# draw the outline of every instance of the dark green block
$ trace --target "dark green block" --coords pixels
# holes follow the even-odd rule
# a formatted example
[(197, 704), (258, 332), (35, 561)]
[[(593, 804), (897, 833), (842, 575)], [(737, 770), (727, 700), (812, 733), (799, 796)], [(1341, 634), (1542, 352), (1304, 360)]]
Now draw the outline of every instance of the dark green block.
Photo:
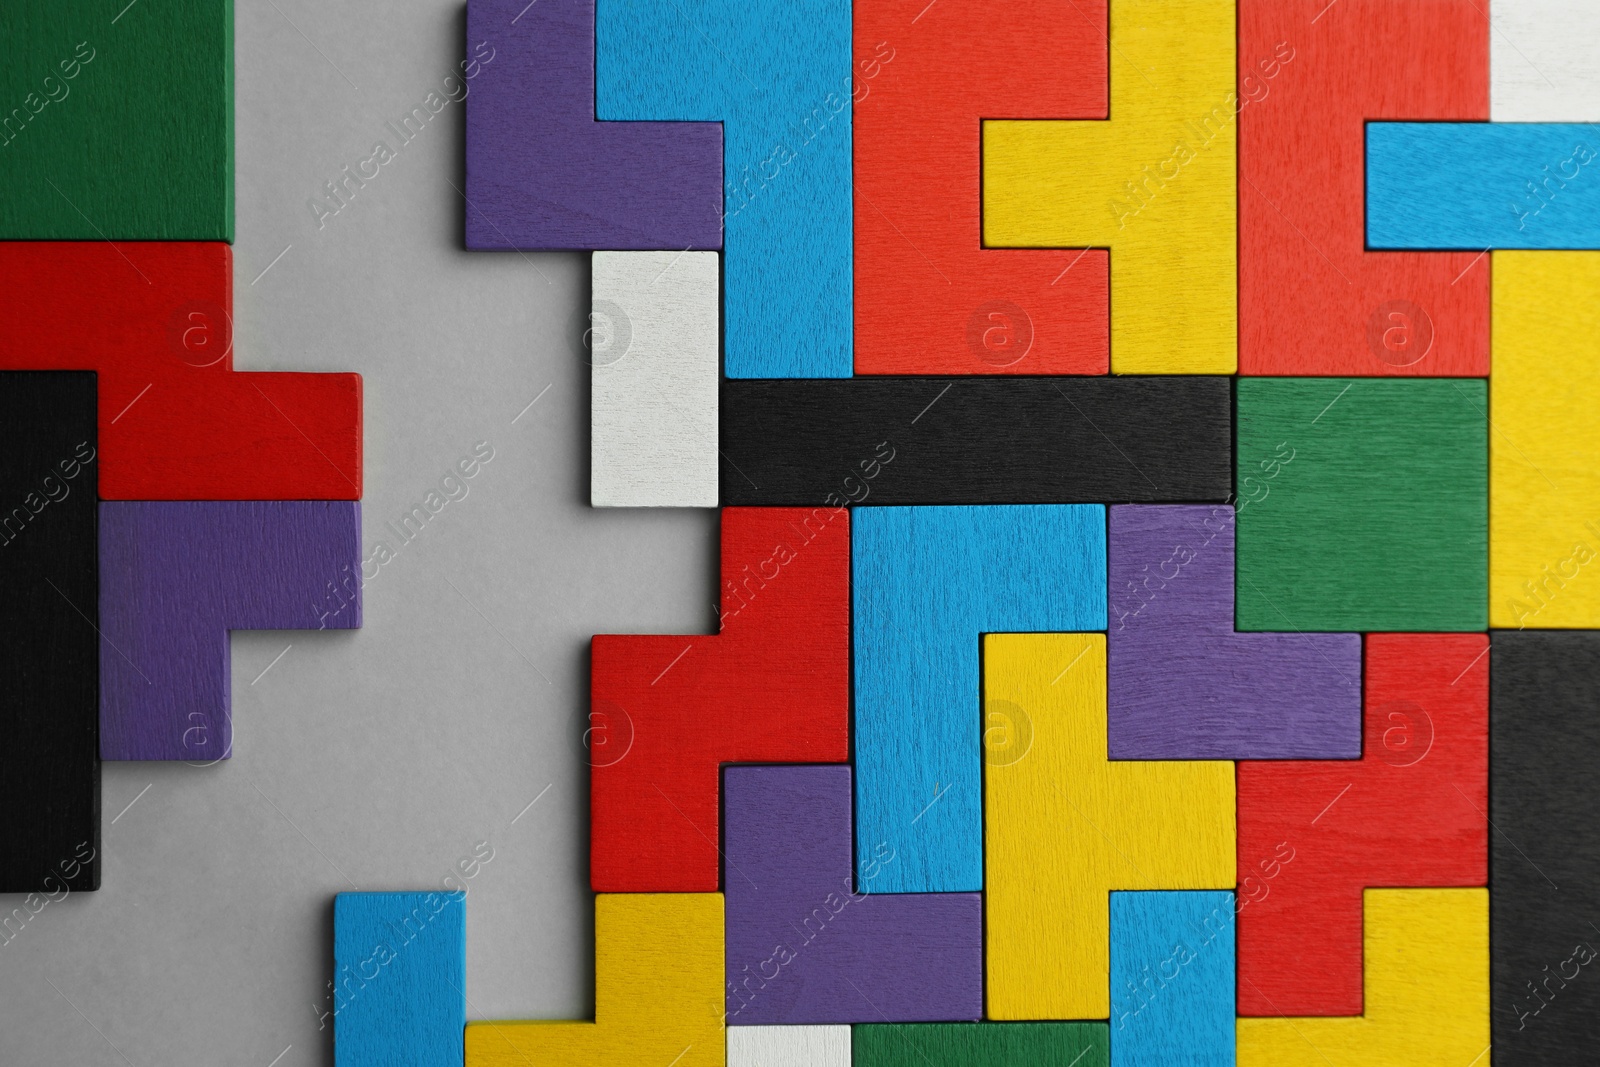
[(855, 1067), (1066, 1067), (1106, 1067), (1109, 1063), (1109, 1025), (1104, 1022), (1021, 1022), (1015, 1023), (883, 1024), (853, 1026), (852, 1036), (852, 1062)]
[(233, 240), (233, 23), (230, 0), (66, 0), (6, 0), (0, 7), (0, 214), (0, 239)]
[(1487, 628), (1487, 386), (1481, 379), (1241, 378), (1237, 386), (1237, 530), (1236, 627), (1253, 631), (1473, 631)]

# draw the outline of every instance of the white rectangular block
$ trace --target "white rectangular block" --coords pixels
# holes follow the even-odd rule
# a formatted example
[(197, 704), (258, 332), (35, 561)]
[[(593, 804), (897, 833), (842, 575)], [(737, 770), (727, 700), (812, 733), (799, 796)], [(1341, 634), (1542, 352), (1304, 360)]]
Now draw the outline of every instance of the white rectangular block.
[(1600, 4), (1593, 0), (1494, 0), (1481, 4), (1490, 16), (1491, 120), (1499, 122), (1600, 122)]
[(727, 1067), (851, 1067), (851, 1028), (846, 1025), (781, 1025), (777, 1026), (728, 1026), (727, 1031)]
[(598, 251), (592, 254), (592, 303), (587, 346), (592, 367), (591, 432), (591, 505), (598, 507), (714, 507), (718, 505), (719, 277), (719, 255), (715, 252), (670, 252)]

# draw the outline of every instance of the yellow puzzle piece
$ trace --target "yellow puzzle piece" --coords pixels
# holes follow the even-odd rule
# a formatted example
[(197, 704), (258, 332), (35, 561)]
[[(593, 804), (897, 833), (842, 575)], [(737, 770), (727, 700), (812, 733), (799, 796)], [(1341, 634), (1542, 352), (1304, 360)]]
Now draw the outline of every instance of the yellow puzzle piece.
[(468, 1024), (465, 1036), (465, 1067), (637, 1067), (642, 1064), (681, 1067), (725, 1067), (724, 998), (724, 907), (722, 894), (601, 894), (595, 899), (596, 1017), (594, 1022), (501, 1021)]
[(1359, 1017), (1241, 1018), (1237, 1024), (1237, 1067), (1483, 1067), (1490, 1044), (1488, 890), (1487, 889), (1367, 889), (1364, 893), (1364, 1015)]
[(1109, 1017), (1109, 894), (1112, 890), (1231, 889), (1235, 886), (1235, 767), (1231, 761), (1108, 761), (1106, 641), (1104, 634), (1001, 634), (986, 636), (984, 646), (985, 742), (985, 827), (988, 1017), (992, 1019), (1103, 1019)]
[(1234, 374), (1236, 367), (1236, 132), (1235, 4), (1230, 0), (1111, 0), (1109, 20), (1110, 113), (1107, 121), (993, 120), (983, 123), (983, 240), (987, 247), (1105, 247), (1110, 249), (1111, 367), (1114, 373)]

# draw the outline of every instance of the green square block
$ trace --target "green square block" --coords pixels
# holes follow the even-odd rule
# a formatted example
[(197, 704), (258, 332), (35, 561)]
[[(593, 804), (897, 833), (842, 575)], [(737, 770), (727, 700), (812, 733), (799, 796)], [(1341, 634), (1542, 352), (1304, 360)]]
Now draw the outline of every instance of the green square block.
[(1480, 379), (1240, 378), (1237, 385), (1236, 491), (1238, 499), (1236, 574), (1236, 629), (1243, 631), (1479, 631), (1487, 628), (1487, 383)]
[(0, 239), (69, 240), (232, 240), (234, 220), (233, 165), (233, 17), (231, 0), (10, 0), (4, 0), (0, 20)]
[(985, 1023), (887, 1024), (856, 1025), (852, 1029), (852, 1067), (1069, 1067), (1109, 1067), (1109, 1025), (1105, 1022), (1043, 1022)]

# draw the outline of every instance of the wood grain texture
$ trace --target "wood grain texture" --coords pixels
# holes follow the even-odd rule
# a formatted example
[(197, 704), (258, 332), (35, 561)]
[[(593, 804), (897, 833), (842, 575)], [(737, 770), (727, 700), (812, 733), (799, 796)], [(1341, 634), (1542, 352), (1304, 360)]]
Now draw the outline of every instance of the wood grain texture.
[[(792, 3), (751, 5), (740, 0), (703, 0), (691, 6), (648, 0), (609, 0), (599, 5), (596, 24), (596, 115), (610, 120), (695, 120), (721, 122), (724, 140), (722, 224), (725, 231), (724, 366), (728, 377), (849, 377), (852, 372), (851, 104), (852, 100), (851, 6), (848, 0), (800, 0)], [(657, 182), (659, 167), (650, 159), (643, 165)]]
[(1107, 1067), (1109, 1056), (1106, 1024), (1098, 1022), (1044, 1022), (1023, 1024), (1012, 1023), (861, 1025), (853, 1028), (855, 1067)]
[(1365, 238), (1364, 124), (1371, 119), (1482, 120), (1489, 114), (1488, 23), (1478, 0), (1343, 0), (1331, 9), (1324, 0), (1239, 0), (1239, 229), (1240, 373), (1250, 375), (1479, 376), (1489, 373), (1489, 274), (1487, 261), (1475, 259), (1483, 245), (1465, 254), (1367, 252)]
[(95, 381), (93, 374), (4, 372), (0, 376), (0, 591), (6, 609), (0, 639), (7, 681), (0, 707), (0, 809), (7, 813), (0, 827), (0, 893), (23, 893), (0, 922), (0, 944), (9, 941), (49, 904), (69, 892), (99, 889), (100, 771), (98, 755), (97, 544)]
[(0, 207), (0, 238), (63, 240), (233, 240), (233, 4), (216, 0), (181, 0), (128, 10), (117, 0), (89, 0), (66, 7), (46, 0), (19, 0), (6, 6), (6, 30), (0, 50), (0, 184), (8, 191)]
[(1366, 981), (1365, 1014), (1359, 1017), (1239, 1018), (1237, 1064), (1242, 1067), (1447, 1067), (1485, 1062), (1490, 1045), (1489, 1000), (1488, 891), (1484, 889), (1369, 889), (1364, 893)]
[(1114, 759), (1324, 759), (1359, 757), (1361, 749), (1361, 640), (1359, 634), (1235, 633), (1235, 513), (1233, 507), (1124, 505), (1110, 509), (1108, 548), (1109, 755)]
[(1235, 13), (1233, 0), (1109, 0), (1110, 119), (1097, 122), (988, 119), (983, 126), (983, 242), (986, 247), (1109, 247), (1112, 372), (1232, 374), (1236, 366), (1236, 170)]
[(231, 629), (349, 629), (361, 626), (360, 503), (339, 501), (122, 502), (100, 504), (100, 709), (102, 758), (112, 760), (215, 760), (231, 756)]
[(1487, 386), (1483, 381), (1245, 378), (1237, 384), (1237, 468), (1241, 505), (1237, 532), (1238, 630), (1471, 631), (1487, 628)]
[(332, 986), (334, 1067), (460, 1067), (463, 1063), (463, 1029), (466, 1023), (466, 945), (465, 894), (448, 892), (345, 892), (334, 897), (334, 976)]
[(7, 292), (8, 328), (0, 334), (0, 369), (94, 370), (98, 375), (102, 499), (116, 500), (360, 499), (362, 475), (362, 396), (360, 375), (234, 372), (231, 330), (233, 257), (225, 243), (0, 242), (0, 288)]
[(1503, 1067), (1558, 1067), (1590, 1063), (1600, 1038), (1600, 982), (1595, 982), (1600, 939), (1592, 924), (1600, 913), (1600, 830), (1593, 815), (1599, 802), (1593, 771), (1600, 749), (1600, 632), (1495, 632), (1490, 653), (1491, 777), (1489, 818), (1493, 821), (1490, 867), (1494, 1061)]
[(1233, 1067), (1235, 1060), (1235, 895), (1231, 892), (1197, 891), (1144, 891), (1110, 893), (1111, 1064), (1115, 1067), (1162, 1067), (1177, 1063), (1199, 1067)]
[(990, 634), (984, 637), (986, 931), (987, 1017), (991, 1019), (1102, 1019), (1110, 1017), (1108, 895), (1114, 889), (1228, 889), (1235, 884), (1234, 767), (1229, 761), (1112, 762), (1107, 759), (1105, 637), (1100, 634)]
[(851, 1067), (851, 1028), (847, 1026), (740, 1026), (730, 1025), (727, 1030), (727, 1067)]
[(591, 505), (598, 507), (716, 507), (718, 502), (718, 386), (720, 375), (719, 255), (714, 252), (596, 252), (591, 259), (592, 297), (588, 347), (592, 369), (591, 418)]
[(1489, 660), (1485, 636), (1370, 634), (1365, 652), (1365, 742), (1360, 760), (1241, 763), (1238, 769), (1239, 1015), (1345, 1016), (1362, 1014), (1362, 890), (1376, 886), (1482, 886), (1487, 884), (1488, 702)]
[(1104, 120), (1107, 106), (1106, 0), (1085, 0), (1071, 18), (1033, 0), (926, 7), (926, 0), (859, 0), (854, 4), (855, 98), (855, 369), (858, 374), (1105, 374), (1108, 368), (1108, 257), (1105, 249), (983, 249), (979, 198), (981, 120), (993, 116)]
[(1600, 184), (1594, 171), (1600, 171), (1600, 124), (1478, 123), (1370, 123), (1367, 128), (1367, 241), (1372, 248), (1534, 249), (1600, 249)]
[(478, 42), (489, 43), (488, 67), (466, 97), (465, 246), (471, 250), (544, 249), (716, 249), (722, 247), (722, 131), (715, 124), (613, 123), (595, 121), (595, 0), (546, 0), (529, 8), (524, 0), (468, 0), (466, 38), (478, 56)]
[(721, 410), (721, 487), (723, 504), (913, 504), (994, 504), (1228, 500), (1232, 492), (1232, 382), (1219, 377), (979, 378), (861, 377), (848, 381), (798, 380), (724, 381)]
[(596, 891), (710, 891), (719, 887), (719, 765), (730, 762), (842, 762), (848, 758), (850, 516), (846, 509), (729, 509), (722, 511), (721, 632), (715, 635), (595, 636), (591, 645), (590, 763), (591, 767), (590, 879)]
[(888, 842), (898, 858), (873, 881), (872, 892), (959, 892), (984, 887), (984, 831), (980, 732), (986, 728), (981, 709), (980, 634), (999, 631), (1073, 631), (1105, 628), (1105, 524), (1103, 507), (1087, 505), (1031, 505), (1010, 507), (857, 508), (852, 545), (852, 611), (854, 659), (854, 755), (856, 768), (857, 874), (863, 877), (879, 842)]
[(975, 1020), (983, 1015), (983, 905), (980, 893), (889, 894), (873, 891), (899, 858), (892, 841), (869, 842), (873, 858), (857, 875), (852, 872), (851, 768), (847, 766), (727, 767), (723, 780), (726, 809), (726, 930), (727, 1018), (732, 1023), (833, 1023)]
[(466, 1067), (522, 1067), (550, 1065), (565, 1067), (632, 1067), (654, 1063), (679, 1067), (725, 1067), (726, 1047), (723, 1018), (723, 900), (720, 894), (600, 894), (595, 900), (595, 1022), (495, 1021), (469, 1023), (465, 1030)]
[(1496, 122), (1600, 122), (1600, 64), (1596, 64), (1591, 43), (1600, 37), (1600, 8), (1583, 0), (1520, 0), (1493, 5), (1489, 10), (1494, 32), (1490, 34), (1490, 118)]

